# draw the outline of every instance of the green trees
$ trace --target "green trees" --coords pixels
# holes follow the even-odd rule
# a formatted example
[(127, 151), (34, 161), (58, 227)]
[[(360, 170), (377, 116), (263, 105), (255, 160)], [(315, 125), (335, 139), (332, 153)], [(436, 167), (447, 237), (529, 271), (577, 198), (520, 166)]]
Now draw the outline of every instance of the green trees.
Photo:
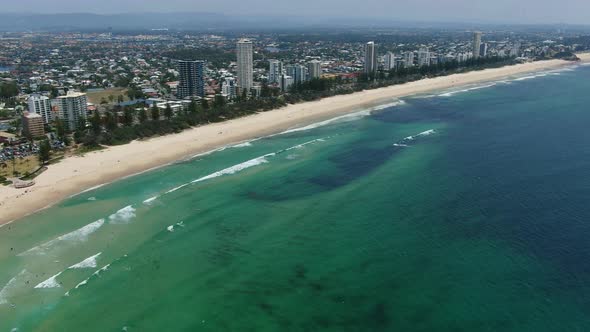
[[(431, 66), (400, 68), (396, 70), (378, 72), (373, 78), (363, 75), (337, 78), (333, 79), (319, 78), (293, 85), (286, 94), (280, 94), (279, 90), (263, 82), (260, 98), (248, 98), (248, 91), (242, 91), (242, 97), (237, 97), (229, 104), (222, 95), (218, 95), (210, 102), (205, 99), (198, 101), (192, 100), (185, 111), (174, 113), (171, 105), (166, 105), (162, 113), (155, 103), (150, 108), (143, 107), (136, 112), (133, 105), (122, 109), (122, 126), (118, 126), (118, 116), (116, 112), (105, 112), (104, 125), (96, 111), (89, 120), (90, 127), (86, 129), (86, 122), (81, 119), (75, 134), (76, 141), (89, 146), (101, 144), (113, 145), (125, 143), (135, 139), (178, 132), (189, 127), (241, 117), (258, 112), (276, 109), (288, 104), (317, 99), (334, 95), (351, 93), (356, 91), (409, 82), (424, 78), (451, 74), (470, 70), (474, 70), (511, 64), (513, 60), (504, 58), (485, 58), (464, 62), (450, 61)], [(142, 91), (133, 86), (128, 89), (128, 95), (133, 99)], [(66, 137), (64, 129), (58, 130), (58, 137)], [(134, 122), (137, 112), (138, 123)]]
[(134, 118), (134, 114), (133, 109), (129, 107), (125, 107), (123, 117), (123, 125), (125, 126), (129, 126), (133, 125)]
[(164, 111), (164, 115), (167, 120), (168, 120), (172, 119), (173, 113), (173, 111), (170, 105), (171, 104), (167, 104), (165, 109)]
[(43, 165), (50, 159), (50, 145), (48, 141), (46, 140), (42, 140), (39, 146), (39, 152), (38, 156), (40, 164)]
[(155, 121), (159, 120), (160, 116), (160, 111), (156, 104), (157, 103), (154, 103), (151, 109), (151, 119)]
[(16, 82), (6, 82), (0, 84), (0, 98), (11, 98), (17, 96), (19, 92), (18, 89)]
[(130, 86), (127, 91), (127, 96), (128, 96), (130, 100), (140, 99), (144, 98), (144, 94), (143, 94), (142, 90), (134, 86)]
[(148, 117), (147, 113), (145, 109), (141, 109), (139, 112), (139, 120), (141, 124), (145, 123), (148, 119)]
[(64, 124), (62, 120), (58, 118), (55, 122), (56, 136), (57, 134), (58, 139), (62, 140), (63, 142), (65, 135), (66, 137), (66, 129)]
[(221, 95), (216, 95), (212, 104), (212, 107), (215, 109), (220, 109), (224, 107), (226, 103), (226, 102), (225, 98)]
[(128, 87), (131, 81), (130, 80), (130, 79), (124, 76), (118, 76), (118, 78), (114, 81), (115, 86), (120, 87)]
[(108, 111), (105, 115), (105, 121), (104, 121), (106, 129), (109, 131), (113, 131), (118, 127), (118, 123), (116, 115), (112, 112)]
[(92, 116), (90, 120), (91, 127), (94, 134), (96, 135), (100, 134), (101, 130), (101, 120), (100, 115), (98, 111), (95, 111)]

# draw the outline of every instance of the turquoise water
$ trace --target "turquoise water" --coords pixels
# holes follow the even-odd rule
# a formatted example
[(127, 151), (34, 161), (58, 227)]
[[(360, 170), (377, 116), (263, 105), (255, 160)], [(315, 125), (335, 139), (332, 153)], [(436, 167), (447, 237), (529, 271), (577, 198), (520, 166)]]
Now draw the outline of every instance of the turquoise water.
[(590, 331), (590, 176), (590, 108), (590, 67), (583, 67), (471, 87), (463, 90), (403, 99), (403, 103), (235, 146), (122, 180), (76, 196), (32, 216), (0, 229), (0, 331), (189, 331)]

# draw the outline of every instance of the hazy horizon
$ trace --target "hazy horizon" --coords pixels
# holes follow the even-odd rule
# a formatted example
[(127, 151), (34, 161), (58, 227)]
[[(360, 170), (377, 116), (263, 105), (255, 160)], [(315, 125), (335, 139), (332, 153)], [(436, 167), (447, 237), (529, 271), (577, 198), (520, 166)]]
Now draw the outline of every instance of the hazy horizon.
[(268, 0), (260, 0), (243, 7), (244, 1), (228, 0), (221, 2), (197, 2), (186, 0), (171, 0), (163, 2), (132, 0), (93, 0), (82, 2), (74, 0), (61, 0), (50, 2), (42, 0), (23, 0), (2, 5), (2, 13), (39, 14), (109, 14), (148, 13), (204, 13), (221, 14), (229, 16), (261, 16), (280, 17), (285, 16), (306, 17), (310, 20), (324, 18), (334, 19), (356, 18), (366, 20), (374, 19), (378, 20), (438, 22), (460, 22), (546, 24), (566, 23), (571, 24), (588, 24), (587, 14), (590, 10), (590, 2), (583, 0), (572, 0), (568, 2), (567, 7), (557, 2), (544, 0), (540, 1), (524, 0), (515, 3), (511, 0), (484, 1), (480, 0), (418, 0), (411, 2), (393, 2), (382, 0), (366, 0), (360, 5), (358, 1), (344, 0), (324, 0), (320, 5), (310, 0), (301, 0), (296, 2), (284, 3)]

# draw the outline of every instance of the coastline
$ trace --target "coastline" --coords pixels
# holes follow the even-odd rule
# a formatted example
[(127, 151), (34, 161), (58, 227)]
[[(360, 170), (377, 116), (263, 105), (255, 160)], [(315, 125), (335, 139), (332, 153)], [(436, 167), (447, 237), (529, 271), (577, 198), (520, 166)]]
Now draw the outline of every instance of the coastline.
[[(106, 149), (89, 153), (83, 156), (68, 158), (54, 165), (35, 179), (37, 185), (23, 190), (4, 186), (0, 187), (0, 227), (4, 225), (57, 203), (62, 200), (82, 192), (91, 190), (119, 179), (149, 171), (192, 156), (214, 150), (224, 146), (275, 134), (294, 128), (392, 102), (398, 98), (439, 90), (450, 89), (472, 84), (495, 80), (521, 74), (566, 67), (573, 63), (560, 60), (549, 60), (426, 79), (399, 85), (326, 98), (321, 100), (286, 106), (282, 108), (241, 118), (189, 129), (181, 133), (152, 138), (144, 141), (135, 141), (125, 145), (110, 147)], [(590, 61), (590, 54), (578, 54), (583, 62)]]

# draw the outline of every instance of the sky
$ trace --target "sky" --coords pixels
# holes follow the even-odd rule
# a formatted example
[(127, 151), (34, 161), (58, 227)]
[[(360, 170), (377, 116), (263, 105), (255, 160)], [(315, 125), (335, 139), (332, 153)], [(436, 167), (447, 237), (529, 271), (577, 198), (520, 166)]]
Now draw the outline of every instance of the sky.
[(553, 0), (164, 0), (22, 0), (16, 1), (0, 0), (0, 12), (43, 13), (90, 13), (111, 14), (133, 12), (203, 12), (220, 13), (228, 15), (248, 15), (283, 16), (287, 15), (316, 17), (347, 17), (372, 18), (413, 21), (460, 22), (509, 23), (557, 23), (590, 24), (590, 0), (567, 0), (563, 1)]

